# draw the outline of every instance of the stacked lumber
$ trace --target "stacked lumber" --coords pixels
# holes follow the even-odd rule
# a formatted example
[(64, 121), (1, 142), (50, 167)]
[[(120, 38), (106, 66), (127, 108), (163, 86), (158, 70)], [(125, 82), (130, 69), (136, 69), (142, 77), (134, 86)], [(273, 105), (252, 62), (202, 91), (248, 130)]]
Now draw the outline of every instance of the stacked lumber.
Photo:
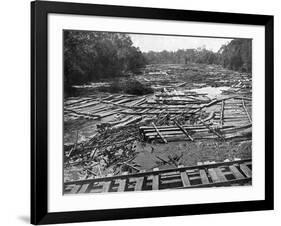
[(176, 125), (168, 126), (142, 126), (139, 128), (142, 135), (145, 141), (150, 141), (154, 140), (163, 141), (166, 143), (164, 140), (169, 141), (189, 140), (194, 141), (192, 140), (211, 139), (228, 139), (236, 137), (249, 136), (251, 131), (252, 124), (248, 124), (240, 126), (232, 126), (234, 125), (226, 126), (222, 126), (219, 128), (214, 127), (206, 123), (197, 125), (181, 125), (177, 123)]

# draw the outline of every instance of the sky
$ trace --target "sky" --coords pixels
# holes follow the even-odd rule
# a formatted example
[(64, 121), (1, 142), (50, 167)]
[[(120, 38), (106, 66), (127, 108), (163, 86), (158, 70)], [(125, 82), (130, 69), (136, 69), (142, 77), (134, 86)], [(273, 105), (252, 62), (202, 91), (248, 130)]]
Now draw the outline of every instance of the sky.
[(217, 52), (223, 44), (229, 43), (232, 39), (215, 38), (191, 37), (181, 36), (175, 36), (153, 35), (133, 34), (129, 34), (132, 40), (135, 47), (139, 47), (142, 52), (155, 51), (161, 51), (165, 50), (170, 51), (175, 51), (179, 49), (190, 49), (194, 48), (203, 47), (203, 46), (207, 49), (212, 51)]

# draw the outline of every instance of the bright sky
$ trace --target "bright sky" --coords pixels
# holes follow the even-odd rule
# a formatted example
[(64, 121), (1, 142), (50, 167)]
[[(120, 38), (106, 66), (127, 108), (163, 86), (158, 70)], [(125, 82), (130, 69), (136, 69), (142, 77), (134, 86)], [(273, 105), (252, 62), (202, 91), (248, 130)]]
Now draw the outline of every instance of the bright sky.
[(205, 46), (205, 48), (212, 51), (217, 52), (223, 44), (230, 42), (233, 39), (214, 38), (192, 37), (176, 36), (152, 35), (133, 34), (129, 34), (133, 42), (134, 46), (139, 47), (142, 52), (155, 51), (161, 51), (165, 50), (170, 51), (175, 51), (179, 49), (189, 49), (201, 47)]

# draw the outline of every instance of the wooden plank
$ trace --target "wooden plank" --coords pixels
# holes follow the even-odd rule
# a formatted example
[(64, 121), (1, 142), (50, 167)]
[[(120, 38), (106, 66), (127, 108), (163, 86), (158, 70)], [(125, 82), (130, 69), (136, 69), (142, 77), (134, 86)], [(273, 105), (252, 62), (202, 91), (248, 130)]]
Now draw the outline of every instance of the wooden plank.
[(217, 167), (219, 168), (214, 168), (215, 171), (217, 176), (218, 176), (218, 177), (220, 181), (220, 182), (224, 182), (227, 181), (226, 177), (224, 175), (221, 170), (221, 168)]
[(207, 124), (200, 118), (199, 117), (199, 121), (205, 126), (212, 132), (220, 138), (223, 139), (225, 138), (217, 132), (211, 127)]
[(77, 185), (73, 187), (69, 193), (72, 194), (73, 194), (77, 193), (81, 186), (82, 185)]
[(199, 170), (199, 171), (202, 183), (203, 184), (209, 184), (209, 180), (207, 176), (206, 171), (203, 169)]
[(143, 110), (135, 112), (135, 113), (142, 114), (146, 113), (151, 109), (143, 109)]
[(99, 118), (99, 115), (95, 115), (84, 113), (79, 112), (74, 110), (69, 109), (65, 109), (63, 110), (68, 111), (75, 114), (79, 116), (84, 116), (96, 118)]
[[(246, 115), (242, 114), (232, 114), (230, 115), (224, 115), (224, 119), (244, 119), (242, 118), (247, 119), (248, 119)], [(215, 117), (215, 119), (220, 119), (220, 117)]]
[[(202, 125), (192, 126), (194, 125), (192, 125), (183, 125), (184, 128), (189, 129), (201, 129), (206, 127)], [(166, 129), (177, 129), (177, 127), (172, 125), (170, 126), (166, 125), (164, 126), (159, 126), (157, 127), (161, 130)], [(150, 126), (140, 126), (139, 128), (140, 130), (149, 131), (151, 130), (154, 131), (154, 128)]]
[(115, 114), (121, 110), (119, 109), (115, 109), (117, 110), (113, 110), (99, 113), (99, 114), (96, 115), (100, 118), (101, 118), (109, 116)]
[(176, 120), (175, 122), (176, 124), (181, 131), (192, 141), (194, 141), (194, 140), (186, 130), (187, 129), (184, 129)]
[[(154, 174), (152, 177), (152, 190), (159, 190), (159, 174)], [(153, 171), (158, 171), (159, 169), (158, 168), (154, 168)]]
[(177, 105), (178, 106), (168, 105), (164, 106), (160, 105), (162, 106), (153, 105), (139, 106), (131, 106), (123, 105), (121, 106), (120, 104), (120, 107), (122, 107), (130, 109), (156, 109), (165, 110), (169, 111), (167, 110), (173, 111), (173, 110), (175, 111), (181, 109), (189, 109), (189, 107)]
[(181, 174), (181, 179), (184, 187), (187, 187), (191, 185), (186, 172), (184, 171), (182, 171)]
[(247, 177), (251, 177), (252, 176), (252, 172), (246, 164), (240, 164), (240, 168), (242, 171)]
[(165, 185), (169, 184), (170, 185), (174, 183), (179, 183), (179, 185), (181, 181), (182, 182), (181, 178), (177, 177), (179, 178), (175, 178), (176, 177), (166, 180), (162, 180), (161, 178), (161, 185)]
[[(72, 109), (76, 109), (77, 110), (83, 108), (81, 109), (92, 107), (100, 104), (100, 102), (98, 101), (90, 101), (86, 103), (81, 105), (70, 107), (71, 110)], [(68, 106), (65, 107), (69, 108)]]
[(181, 189), (188, 189), (199, 188), (216, 187), (227, 186), (240, 184), (244, 184), (251, 183), (252, 179), (253, 178), (243, 178), (245, 179), (241, 179), (229, 180), (224, 182), (220, 182), (205, 184), (192, 185), (192, 186), (184, 188), (183, 186)]
[(221, 177), (220, 173), (219, 175), (217, 174), (218, 172), (216, 169), (218, 168), (211, 168), (209, 169), (208, 170), (209, 174), (211, 177), (213, 182), (215, 183), (219, 182), (223, 182), (226, 181), (225, 177)]
[[(180, 135), (187, 136), (181, 130), (177, 129), (178, 130), (159, 130), (163, 137), (165, 137), (165, 135)], [(210, 135), (209, 131), (211, 130), (205, 129), (199, 129), (197, 130), (192, 130), (193, 134), (193, 139), (198, 135), (202, 136), (203, 134), (206, 135)], [(243, 124), (243, 126), (235, 128), (228, 129), (222, 130), (221, 131), (225, 133), (236, 132), (242, 129), (243, 129), (247, 128)], [(142, 131), (143, 132), (145, 136), (149, 137), (150, 136), (156, 136), (158, 135), (156, 131), (155, 130), (153, 131), (148, 131), (150, 132)], [(247, 126), (249, 128), (252, 126), (250, 125), (248, 126)], [(212, 133), (211, 135), (213, 135)]]
[(144, 178), (145, 177), (140, 177), (136, 179), (135, 191), (141, 191), (142, 189)]
[(72, 189), (76, 186), (75, 184), (71, 184), (69, 185), (64, 185), (64, 194), (69, 194)]
[(154, 123), (153, 121), (152, 124), (157, 133), (160, 137), (164, 143), (169, 143), (167, 141), (162, 135)]
[(152, 190), (159, 190), (159, 175), (153, 175), (152, 180)]
[(118, 185), (119, 183), (118, 190), (116, 191), (120, 192), (124, 192), (125, 191), (126, 179), (119, 179), (118, 181), (117, 179)]
[[(150, 109), (146, 109), (141, 112), (133, 111), (121, 111), (122, 114), (139, 115), (157, 115), (160, 113), (156, 111), (146, 112)], [(189, 115), (189, 113), (186, 113), (182, 111), (167, 111), (167, 113), (172, 114), (182, 114)]]
[(204, 118), (203, 121), (205, 122), (209, 121), (215, 117), (216, 115), (215, 111), (213, 111), (209, 113), (208, 117)]
[[(121, 179), (117, 180), (118, 185), (119, 184), (118, 188), (118, 192), (124, 192), (125, 191), (126, 181), (127, 183), (127, 178), (123, 179)], [(122, 175), (128, 175), (128, 172), (123, 172)]]
[[(252, 133), (249, 131), (247, 132), (243, 132), (232, 134), (226, 134), (224, 138), (224, 140), (229, 139), (237, 138), (241, 138), (248, 139), (246, 136), (250, 135)], [(171, 135), (164, 135), (164, 138), (168, 141), (184, 140), (186, 139), (185, 135), (181, 134), (175, 134)], [(210, 134), (200, 134), (198, 133), (193, 135), (194, 139), (210, 139), (212, 140), (217, 138), (217, 136), (209, 133)], [(159, 137), (151, 136), (145, 138), (149, 139), (147, 140), (156, 139), (160, 139)]]
[(225, 106), (224, 99), (221, 103), (221, 108), (220, 121), (221, 127), (223, 125), (224, 115), (224, 104)]
[(242, 99), (242, 102), (245, 113), (246, 112), (248, 119), (250, 122), (251, 124), (252, 122), (252, 120), (246, 108), (244, 99)]
[(86, 193), (88, 188), (90, 184), (91, 183), (85, 183), (87, 184), (83, 184), (81, 187), (81, 188), (78, 193)]
[(113, 126), (113, 128), (117, 128), (120, 127), (125, 126), (131, 123), (136, 122), (142, 119), (142, 117), (140, 116), (138, 117), (133, 117), (128, 120), (124, 121), (126, 122), (120, 123), (119, 123)]
[(129, 98), (126, 98), (119, 100), (113, 103), (118, 104), (124, 103), (130, 101), (132, 100)]
[[(184, 129), (193, 131), (197, 132), (202, 131), (209, 131), (209, 129), (204, 126), (182, 126)], [(222, 132), (223, 131), (224, 131), (232, 129), (238, 129), (248, 127), (249, 127), (253, 124), (245, 124), (247, 125), (239, 126), (234, 127), (233, 125), (223, 126), (220, 128)], [(161, 133), (167, 131), (179, 131), (179, 129), (178, 127), (170, 126), (169, 127), (157, 126), (157, 127)], [(152, 127), (146, 128), (140, 127), (140, 131), (141, 130), (145, 133), (155, 133), (155, 129)]]
[(245, 178), (236, 167), (237, 166), (232, 165), (228, 167), (230, 168), (230, 169), (236, 179), (241, 179)]
[(102, 100), (106, 100), (110, 99), (114, 97), (114, 95), (109, 95), (106, 97), (102, 98)]
[(143, 99), (136, 100), (126, 104), (128, 106), (136, 106), (141, 104), (146, 101), (146, 98), (141, 98)]
[(107, 181), (103, 183), (103, 187), (102, 192), (109, 192), (110, 187), (111, 183), (111, 181)]
[(180, 174), (178, 172), (174, 172), (176, 173), (170, 175), (164, 174), (166, 175), (161, 174), (161, 182), (164, 180), (168, 180), (172, 178), (178, 178)]

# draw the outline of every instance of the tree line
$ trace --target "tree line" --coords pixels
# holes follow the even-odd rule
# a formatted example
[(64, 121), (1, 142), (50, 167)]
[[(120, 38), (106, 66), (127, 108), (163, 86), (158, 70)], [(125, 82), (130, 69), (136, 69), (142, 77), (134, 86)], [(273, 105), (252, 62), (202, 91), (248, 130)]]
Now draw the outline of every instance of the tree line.
[(195, 49), (180, 49), (176, 51), (166, 51), (166, 50), (159, 52), (150, 51), (146, 53), (143, 53), (147, 64), (185, 64), (190, 63), (217, 64), (229, 69), (238, 71), (251, 72), (252, 58), (252, 51), (251, 40), (245, 39), (234, 39), (227, 44), (223, 45), (218, 52), (214, 52), (210, 50), (208, 50), (204, 47)]
[(201, 63), (212, 64), (216, 63), (217, 55), (218, 54), (208, 50), (204, 48), (199, 48), (197, 49), (180, 49), (176, 51), (166, 51), (166, 50), (159, 52), (150, 51), (144, 54), (146, 61), (150, 64), (178, 64), (197, 63)]
[(252, 40), (246, 39), (235, 39), (226, 45), (223, 45), (218, 52), (218, 64), (220, 64), (224, 67), (229, 69), (238, 71), (251, 72), (252, 70)]
[(145, 58), (139, 49), (133, 46), (131, 39), (128, 35), (121, 33), (104, 32), (84, 31), (79, 31), (65, 30), (63, 35), (64, 47), (64, 83), (66, 88), (76, 84), (82, 84), (97, 81), (101, 79), (118, 77), (130, 73), (138, 73), (140, 68), (145, 67)]
[(156, 52), (150, 51), (146, 53), (142, 53), (139, 48), (135, 47), (129, 35), (123, 33), (84, 31), (79, 31), (65, 30), (63, 35), (64, 47), (64, 83), (66, 88), (73, 86), (71, 85), (82, 84), (98, 81), (101, 79), (114, 78), (130, 74), (136, 74), (147, 64), (186, 64), (190, 63), (217, 64), (221, 65), (226, 68), (239, 71), (251, 72), (252, 56), (252, 44), (251, 40), (243, 39), (235, 39), (220, 48), (218, 52), (209, 51), (205, 48), (189, 49), (180, 49), (176, 51), (166, 51)]

